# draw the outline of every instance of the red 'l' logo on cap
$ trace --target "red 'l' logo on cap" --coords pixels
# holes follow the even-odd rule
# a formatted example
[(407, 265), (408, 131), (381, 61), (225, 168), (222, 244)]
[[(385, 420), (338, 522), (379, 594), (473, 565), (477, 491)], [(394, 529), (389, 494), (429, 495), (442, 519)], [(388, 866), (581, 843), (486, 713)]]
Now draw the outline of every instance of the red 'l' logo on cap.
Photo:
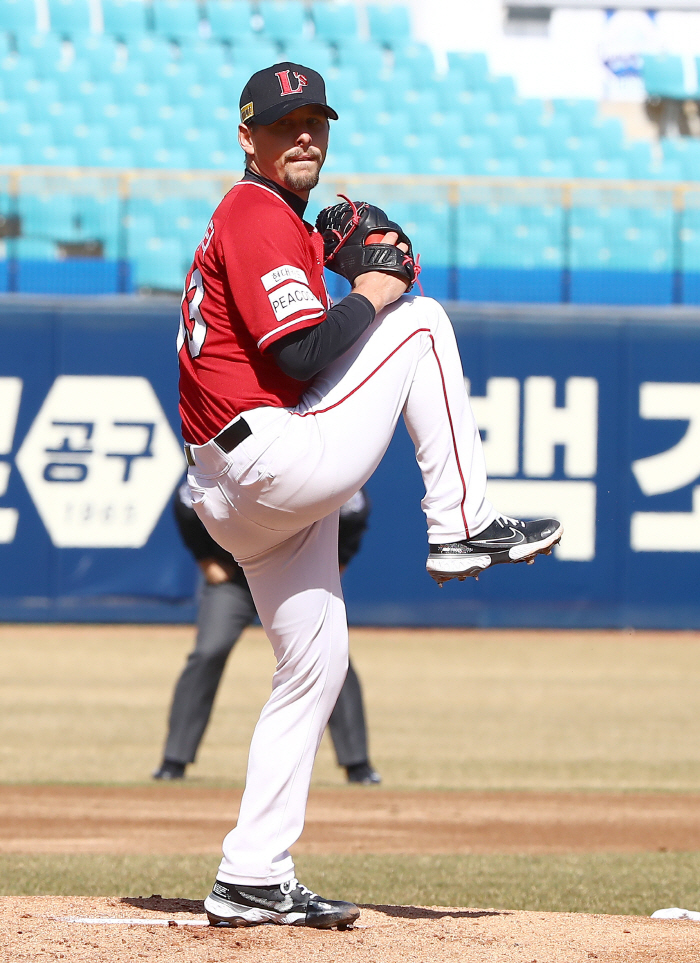
[(294, 71), (293, 76), (297, 83), (297, 87), (292, 87), (289, 75), (289, 69), (276, 73), (280, 84), (282, 96), (300, 93), (304, 87), (308, 86), (307, 78), (302, 74)]

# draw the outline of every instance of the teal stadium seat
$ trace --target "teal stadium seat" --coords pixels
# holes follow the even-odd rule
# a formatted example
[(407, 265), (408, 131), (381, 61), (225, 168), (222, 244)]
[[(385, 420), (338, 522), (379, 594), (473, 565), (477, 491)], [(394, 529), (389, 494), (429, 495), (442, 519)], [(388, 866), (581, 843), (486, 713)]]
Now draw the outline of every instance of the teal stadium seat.
[(659, 159), (655, 158), (650, 165), (646, 173), (648, 179), (664, 181), (675, 181), (682, 180), (683, 176), (683, 166), (679, 160), (673, 160)]
[(306, 13), (304, 5), (298, 0), (260, 0), (258, 7), (259, 12), (263, 19), (263, 34), (268, 38), (279, 43), (284, 43), (293, 39), (303, 37), (306, 20)]
[(598, 176), (602, 178), (623, 179), (627, 179), (631, 177), (628, 164), (625, 158), (602, 159), (596, 162), (595, 167)]
[(46, 105), (60, 100), (60, 93), (57, 84), (51, 81), (29, 80), (26, 84), (23, 92), (22, 99), (27, 109), (30, 121), (36, 120), (39, 117), (43, 117), (46, 112)]
[(126, 61), (117, 60), (107, 66), (99, 75), (95, 75), (95, 79), (102, 80), (111, 84), (120, 97), (125, 89), (130, 89), (137, 83), (146, 83), (144, 67), (139, 61)]
[[(382, 135), (385, 150), (391, 152), (396, 149), (396, 146), (411, 129), (410, 124), (411, 118), (409, 114), (399, 111), (387, 111), (383, 110), (373, 114), (367, 115), (365, 119), (368, 129), (376, 131)], [(340, 122), (352, 130), (362, 126), (361, 121), (355, 121), (351, 112), (344, 112)], [(337, 127), (332, 126), (331, 141), (334, 140)]]
[(573, 270), (579, 269), (586, 270), (607, 268), (610, 255), (610, 251), (606, 245), (604, 232), (602, 227), (594, 225), (575, 224), (570, 228), (569, 247), (570, 266)]
[(372, 81), (380, 75), (384, 69), (386, 61), (384, 52), (378, 44), (371, 42), (366, 42), (355, 38), (343, 42), (339, 47), (338, 54), (340, 67), (346, 67), (355, 68), (363, 82)]
[(483, 91), (475, 92), (465, 90), (461, 91), (453, 88), (447, 89), (442, 85), (435, 85), (433, 88), (436, 92), (441, 109), (447, 112), (460, 112), (466, 130), (476, 132), (486, 129), (488, 115), (493, 112), (491, 101), (487, 93)]
[(440, 111), (434, 111), (425, 116), (421, 116), (415, 111), (400, 115), (391, 115), (398, 117), (404, 129), (412, 129), (416, 132), (427, 131), (435, 140), (436, 148), (442, 152), (446, 152), (450, 155), (455, 154), (454, 145), (458, 143), (458, 138), (465, 132), (462, 115), (457, 112), (444, 113)]
[(334, 65), (334, 58), (328, 45), (318, 40), (309, 40), (303, 39), (293, 39), (284, 44), (284, 59), (296, 63), (311, 67), (325, 76)]
[(140, 37), (147, 33), (149, 29), (148, 14), (148, 8), (145, 3), (132, 0), (102, 0), (103, 23), (105, 33), (125, 41)]
[(170, 146), (177, 146), (182, 139), (183, 132), (186, 128), (195, 126), (195, 113), (191, 105), (170, 106), (166, 105), (156, 111), (154, 121), (163, 134), (165, 145)]
[(75, 200), (72, 195), (54, 194), (37, 194), (21, 193), (18, 199), (18, 211), (21, 221), (22, 236), (55, 240), (70, 240), (76, 233), (76, 213)]
[(56, 245), (53, 241), (44, 239), (20, 237), (10, 242), (10, 249), (11, 255), (20, 260), (53, 261), (58, 258), (58, 250)]
[(368, 4), (366, 8), (371, 38), (378, 43), (393, 46), (409, 41), (411, 37), (411, 27), (408, 6), (393, 4), (389, 6), (385, 5)]
[(224, 45), (217, 41), (201, 41), (183, 46), (181, 53), (181, 62), (185, 64), (192, 64), (197, 68), (201, 82), (205, 82), (219, 72), (221, 68), (230, 64)]
[(632, 178), (645, 179), (647, 175), (653, 160), (651, 145), (646, 142), (638, 141), (630, 144), (624, 152), (624, 156), (627, 161)]
[(516, 94), (514, 81), (512, 77), (508, 76), (498, 76), (490, 79), (486, 90), (489, 94), (495, 110), (502, 112), (511, 111), (516, 99)]
[(473, 220), (460, 220), (457, 241), (457, 262), (459, 267), (476, 267), (486, 264), (493, 256), (492, 252), (495, 246), (493, 227), (489, 224), (479, 223)]
[(489, 71), (487, 59), (485, 53), (448, 52), (448, 73), (447, 78), (451, 84), (459, 88), (463, 87), (474, 91), (487, 89), (489, 80)]
[[(221, 136), (222, 131), (228, 131), (231, 137), (237, 133), (238, 117), (238, 110), (237, 105), (225, 106), (221, 100), (212, 100), (206, 95), (200, 104), (195, 97), (185, 103), (181, 106), (192, 106), (197, 121), (203, 126), (211, 126), (218, 130)], [(229, 141), (222, 141), (223, 144)]]
[(156, 84), (137, 83), (123, 87), (117, 94), (123, 104), (132, 104), (144, 121), (153, 117), (159, 108), (170, 103), (169, 90), (167, 84)]
[(420, 263), (425, 266), (432, 267), (445, 267), (449, 265), (450, 258), (449, 237), (447, 233), (440, 224), (434, 222), (424, 213), (421, 217), (403, 222), (404, 228), (412, 241), (414, 253), (420, 255)]
[(572, 179), (575, 175), (573, 162), (567, 158), (547, 158), (539, 164), (539, 176), (553, 178), (568, 179)]
[(451, 143), (456, 146), (456, 150), (451, 149), (450, 142), (445, 143), (444, 150), (447, 156), (457, 156), (462, 158), (464, 173), (473, 175), (484, 173), (487, 161), (494, 153), (491, 138), (484, 134), (475, 135), (461, 135)]
[(62, 100), (74, 99), (76, 90), (84, 83), (91, 82), (95, 70), (85, 61), (74, 60), (73, 62), (63, 62), (58, 64), (51, 73), (44, 73), (45, 78), (55, 82)]
[(21, 165), (25, 162), (22, 150), (20, 146), (15, 144), (0, 144), (0, 165), (5, 166), (17, 166)]
[(50, 27), (53, 32), (62, 36), (71, 37), (77, 33), (89, 31), (91, 26), (89, 0), (49, 0)]
[(538, 176), (541, 169), (540, 165), (547, 158), (547, 151), (544, 139), (540, 136), (527, 137), (519, 135), (513, 139), (511, 146), (511, 154), (517, 160), (519, 169), (523, 176)]
[(0, 0), (0, 30), (8, 31), (17, 36), (35, 31), (37, 27), (37, 18), (35, 5), (27, 0)]
[(233, 65), (241, 69), (246, 76), (246, 81), (254, 73), (272, 64), (280, 61), (280, 54), (276, 46), (271, 40), (260, 37), (254, 37), (248, 42), (233, 47)]
[(322, 2), (312, 4), (312, 15), (315, 26), (315, 36), (330, 43), (338, 44), (349, 39), (356, 38), (358, 30), (356, 8), (354, 4), (335, 4)]
[(52, 134), (51, 127), (47, 124), (40, 124), (24, 123), (19, 125), (12, 131), (8, 131), (8, 142), (18, 144), (22, 149), (23, 154), (29, 164), (33, 162), (28, 158), (44, 148), (52, 146)]
[(655, 56), (649, 55), (643, 57), (642, 76), (647, 92), (651, 96), (663, 97), (682, 100), (697, 94), (697, 90), (690, 90), (686, 88), (683, 66), (681, 57), (665, 54)]
[(390, 174), (407, 175), (415, 172), (412, 168), (409, 158), (405, 154), (385, 153), (380, 153), (374, 154), (360, 154), (356, 160), (356, 169), (359, 173), (372, 174)]
[(128, 44), (128, 65), (124, 68), (127, 73), (132, 66), (138, 66), (140, 76), (133, 78), (137, 80), (142, 79), (148, 82), (155, 82), (161, 78), (168, 65), (174, 63), (174, 51), (172, 46), (165, 38), (153, 36), (146, 36), (135, 40)]
[(151, 236), (144, 247), (137, 255), (135, 265), (135, 281), (138, 287), (159, 290), (181, 291), (184, 281), (186, 271), (191, 261), (191, 253), (184, 252), (179, 238), (163, 238)]
[(58, 35), (51, 33), (40, 33), (36, 34), (23, 34), (18, 36), (16, 43), (17, 51), (20, 56), (30, 59), (34, 64), (35, 70), (42, 68), (45, 63), (52, 65), (63, 59), (63, 42)]
[(136, 163), (133, 151), (127, 147), (109, 147), (101, 149), (98, 153), (101, 163), (95, 166), (101, 166), (109, 168), (122, 169), (132, 168), (136, 166)]
[(81, 34), (71, 37), (75, 59), (88, 64), (92, 72), (92, 76), (99, 78), (106, 67), (116, 60), (118, 48), (115, 39), (108, 35)]
[(652, 229), (646, 228), (628, 227), (623, 233), (622, 237), (615, 236), (606, 238), (610, 254), (607, 266), (612, 269), (643, 271), (667, 271), (671, 269), (672, 263), (672, 250), (666, 239), (662, 237)]
[(59, 146), (51, 145), (43, 147), (38, 147), (31, 143), (25, 151), (25, 159), (27, 163), (39, 165), (49, 165), (65, 167), (76, 167), (79, 163), (77, 149), (73, 146)]
[(537, 135), (541, 134), (541, 129), (544, 116), (544, 102), (536, 98), (530, 98), (520, 99), (516, 98), (512, 105), (511, 110), (517, 119), (520, 135), (527, 136)]
[(684, 228), (681, 233), (681, 249), (680, 253), (682, 270), (689, 272), (700, 272), (700, 229)]
[(35, 70), (33, 61), (29, 58), (11, 55), (0, 62), (0, 83), (7, 99), (23, 98), (25, 91), (25, 84), (30, 80), (35, 79)]
[(422, 89), (406, 88), (399, 85), (391, 84), (385, 88), (385, 96), (388, 108), (392, 110), (401, 110), (410, 114), (414, 123), (418, 123), (420, 118), (424, 118), (432, 114), (440, 112), (440, 104), (436, 93), (430, 89)]
[(185, 170), (191, 166), (188, 152), (183, 148), (170, 148), (162, 147), (154, 149), (146, 146), (137, 148), (135, 155), (137, 165), (144, 168), (155, 168)]
[(457, 155), (447, 156), (436, 155), (430, 152), (423, 152), (420, 154), (416, 154), (413, 166), (413, 172), (422, 174), (426, 174), (436, 176), (463, 176), (465, 172), (464, 164), (461, 158)]
[(616, 118), (609, 118), (597, 117), (592, 125), (590, 135), (595, 137), (600, 145), (601, 153), (608, 159), (612, 159), (622, 154), (624, 149), (624, 133), (622, 124), (620, 120)]
[(35, 118), (40, 122), (44, 120), (50, 124), (54, 144), (58, 146), (72, 146), (74, 139), (74, 129), (79, 126), (84, 126), (85, 117), (82, 107), (76, 103), (56, 101), (45, 104), (44, 112)]
[(426, 85), (434, 83), (435, 78), (435, 61), (431, 50), (426, 44), (413, 42), (394, 47), (394, 68), (398, 70), (405, 70), (413, 80), (414, 84)]
[(572, 136), (571, 126), (569, 118), (561, 115), (549, 115), (544, 118), (539, 130), (540, 135), (544, 137), (549, 153), (551, 157), (561, 156), (567, 152), (566, 144), (567, 140)]
[(156, 82), (163, 84), (167, 90), (169, 102), (173, 104), (181, 103), (187, 95), (190, 88), (200, 83), (200, 73), (198, 67), (193, 63), (172, 63), (168, 65), (162, 75)]
[(514, 225), (495, 232), (495, 238), (499, 251), (496, 263), (502, 266), (525, 269), (544, 268), (557, 268), (561, 266), (562, 258), (562, 250), (560, 244), (555, 241), (547, 229), (537, 225), (531, 226), (522, 221)]
[(10, 35), (0, 29), (0, 60), (14, 51), (13, 50)]
[(252, 9), (247, 0), (206, 0), (206, 16), (210, 29), (212, 38), (230, 43), (245, 43), (253, 35), (252, 22)]
[(324, 172), (331, 174), (345, 174), (356, 173), (355, 158), (352, 152), (339, 150), (331, 146), (324, 165)]
[(591, 99), (554, 99), (553, 104), (555, 115), (566, 116), (569, 120), (572, 134), (579, 137), (589, 136), (596, 119), (598, 110), (598, 102)]
[(681, 168), (681, 175), (684, 180), (700, 180), (700, 139), (689, 137), (678, 137), (676, 138), (665, 138), (661, 140), (663, 155), (665, 160), (678, 162)]
[(170, 148), (181, 148), (187, 151), (190, 166), (199, 167), (210, 167), (209, 159), (212, 155), (221, 150), (222, 146), (217, 131), (212, 128), (203, 128), (192, 125), (184, 129), (179, 139), (165, 144)]
[(72, 142), (78, 156), (78, 164), (85, 166), (103, 166), (103, 162), (101, 152), (111, 146), (109, 131), (106, 125), (97, 125), (79, 124), (70, 131)]
[(196, 41), (200, 35), (200, 23), (199, 6), (196, 0), (157, 0), (152, 7), (154, 28), (155, 32), (162, 36), (179, 42), (185, 45)]
[(22, 101), (10, 101), (2, 100), (0, 103), (0, 130), (1, 134), (0, 141), (7, 142), (12, 136), (15, 129), (21, 124), (28, 122), (29, 118), (26, 104)]
[(106, 116), (105, 112), (110, 105), (115, 105), (115, 93), (113, 88), (110, 84), (89, 82), (80, 85), (75, 92), (75, 101), (81, 105), (87, 121), (91, 123), (103, 123)]
[(519, 130), (517, 120), (514, 114), (491, 112), (485, 116), (486, 131), (490, 136), (495, 149), (496, 153), (505, 152), (511, 153), (513, 140), (519, 135)]

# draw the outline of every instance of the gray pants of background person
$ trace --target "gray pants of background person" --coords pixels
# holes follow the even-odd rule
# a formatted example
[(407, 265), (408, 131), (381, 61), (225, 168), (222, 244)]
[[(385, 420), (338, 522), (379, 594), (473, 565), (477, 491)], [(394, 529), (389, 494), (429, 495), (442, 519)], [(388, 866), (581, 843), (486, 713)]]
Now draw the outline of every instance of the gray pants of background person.
[[(166, 759), (185, 764), (193, 762), (210, 717), (214, 700), (228, 656), (243, 631), (257, 616), (250, 593), (236, 583), (226, 582), (217, 585), (203, 584), (199, 604), (196, 643), (175, 688), (169, 719), (169, 728), (164, 753)], [(345, 767), (364, 762), (368, 759), (366, 728), (360, 682), (351, 663), (347, 677), (329, 721), (329, 727), (339, 766)]]

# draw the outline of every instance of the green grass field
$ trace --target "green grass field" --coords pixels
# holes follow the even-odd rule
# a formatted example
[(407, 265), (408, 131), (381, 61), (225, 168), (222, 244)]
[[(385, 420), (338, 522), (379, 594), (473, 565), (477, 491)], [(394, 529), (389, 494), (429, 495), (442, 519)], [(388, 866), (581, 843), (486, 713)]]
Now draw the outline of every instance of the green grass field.
[[(700, 791), (700, 634), (437, 631), (407, 632), (364, 629), (352, 632), (352, 654), (365, 688), (373, 759), (389, 789), (475, 789)], [(143, 784), (159, 759), (172, 687), (194, 635), (188, 627), (0, 626), (0, 701), (0, 773), (4, 783)], [(360, 902), (490, 906), (526, 909), (645, 913), (669, 904), (700, 908), (700, 853), (645, 853), (632, 855), (510, 856), (300, 856), (297, 867), (305, 882), (332, 896), (351, 895)], [(130, 895), (203, 896), (218, 862), (209, 856), (0, 856), (1, 894)], [(273, 660), (261, 630), (248, 630), (230, 661), (210, 729), (189, 778), (197, 784), (242, 785), (250, 735), (269, 688)], [(341, 786), (342, 780), (326, 738), (315, 770), (315, 786)]]
[[(304, 883), (331, 898), (349, 898), (366, 904), (459, 906), (524, 910), (649, 915), (658, 908), (677, 905), (693, 908), (700, 906), (700, 853), (651, 853), (623, 855), (611, 854), (553, 856), (498, 855), (448, 856), (305, 856), (296, 859), (297, 872)], [(210, 889), (218, 863), (218, 857), (190, 856), (0, 856), (0, 895), (149, 896), (156, 893), (166, 897), (202, 899)]]
[[(438, 631), (408, 632), (364, 629), (352, 632), (352, 656), (363, 682), (368, 710), (372, 758), (389, 788), (700, 791), (700, 634)], [(136, 783), (146, 781), (160, 756), (171, 689), (194, 637), (188, 627), (0, 626), (0, 703), (0, 779), (4, 782)], [(242, 785), (251, 731), (269, 691), (273, 659), (261, 629), (247, 631), (229, 661), (212, 722), (190, 777), (200, 783)], [(316, 764), (315, 786), (335, 786), (343, 783), (326, 736)]]

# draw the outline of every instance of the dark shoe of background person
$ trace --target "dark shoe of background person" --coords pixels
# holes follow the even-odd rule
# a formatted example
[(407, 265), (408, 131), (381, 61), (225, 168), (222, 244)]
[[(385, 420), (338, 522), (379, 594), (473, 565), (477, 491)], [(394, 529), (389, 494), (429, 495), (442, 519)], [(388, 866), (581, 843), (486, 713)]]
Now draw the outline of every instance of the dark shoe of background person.
[(185, 775), (186, 764), (172, 760), (164, 759), (159, 768), (152, 773), (152, 778), (165, 781), (183, 779)]
[(525, 562), (532, 564), (537, 554), (551, 554), (551, 549), (562, 539), (563, 527), (559, 521), (550, 518), (524, 522), (501, 514), (486, 529), (468, 539), (444, 544), (430, 545), (426, 569), (438, 585), (455, 577), (462, 580), (470, 576), (477, 578), (484, 569), (495, 564)]
[(381, 783), (381, 776), (371, 765), (368, 761), (346, 767), (347, 777), (347, 782), (352, 783), (366, 785), (377, 785)]
[(355, 904), (343, 901), (327, 900), (317, 895), (294, 879), (281, 884), (258, 887), (238, 885), (216, 880), (211, 893), (203, 904), (211, 925), (216, 926), (242, 927), (265, 923), (301, 926), (324, 929), (336, 928), (343, 930), (348, 929), (360, 915), (360, 910)]

